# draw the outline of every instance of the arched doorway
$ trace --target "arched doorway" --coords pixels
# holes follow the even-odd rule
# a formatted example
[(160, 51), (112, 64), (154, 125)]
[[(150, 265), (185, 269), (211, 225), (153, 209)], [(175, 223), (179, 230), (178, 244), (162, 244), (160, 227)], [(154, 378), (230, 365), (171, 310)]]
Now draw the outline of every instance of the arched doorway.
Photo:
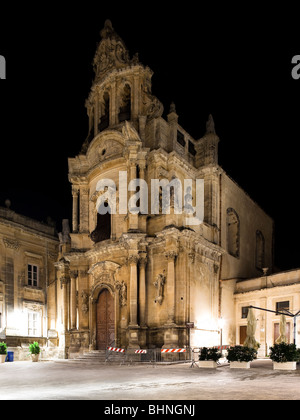
[(96, 308), (96, 346), (97, 350), (106, 350), (107, 346), (112, 345), (115, 339), (115, 310), (114, 299), (110, 292), (105, 288), (100, 294), (98, 300)]

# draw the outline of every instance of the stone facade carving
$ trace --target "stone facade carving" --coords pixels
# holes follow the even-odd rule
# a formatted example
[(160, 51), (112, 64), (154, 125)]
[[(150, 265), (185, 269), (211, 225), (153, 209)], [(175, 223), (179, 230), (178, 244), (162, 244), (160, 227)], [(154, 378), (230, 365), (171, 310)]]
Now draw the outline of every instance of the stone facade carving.
[(123, 281), (121, 282), (117, 282), (116, 285), (116, 289), (119, 290), (120, 305), (121, 307), (125, 307), (127, 304), (127, 286), (125, 282)]
[(164, 287), (166, 282), (166, 278), (165, 274), (159, 274), (157, 277), (155, 283), (154, 281), (154, 285), (157, 290), (157, 296), (155, 299), (155, 303), (160, 303), (158, 304), (162, 305), (164, 298)]
[(3, 238), (3, 241), (6, 248), (18, 251), (20, 248), (20, 243), (19, 241), (6, 238)]
[(81, 309), (84, 314), (87, 314), (89, 309), (89, 305), (88, 307), (89, 301), (89, 295), (84, 290), (81, 294)]

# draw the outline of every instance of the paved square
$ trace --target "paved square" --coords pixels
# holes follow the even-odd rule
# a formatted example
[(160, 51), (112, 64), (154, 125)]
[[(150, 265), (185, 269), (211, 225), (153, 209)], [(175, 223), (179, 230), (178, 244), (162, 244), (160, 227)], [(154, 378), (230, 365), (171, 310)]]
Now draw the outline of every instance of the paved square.
[(0, 365), (1, 386), (0, 400), (104, 400), (108, 401), (135, 400), (165, 400), (169, 401), (190, 400), (300, 400), (300, 370), (292, 372), (273, 371), (272, 364), (269, 360), (258, 360), (252, 363), (250, 370), (232, 370), (227, 366), (220, 367), (216, 370), (194, 368), (190, 368), (190, 364), (154, 366), (127, 366), (101, 365), (93, 363), (82, 363), (69, 361), (30, 363), (32, 362), (17, 362)]

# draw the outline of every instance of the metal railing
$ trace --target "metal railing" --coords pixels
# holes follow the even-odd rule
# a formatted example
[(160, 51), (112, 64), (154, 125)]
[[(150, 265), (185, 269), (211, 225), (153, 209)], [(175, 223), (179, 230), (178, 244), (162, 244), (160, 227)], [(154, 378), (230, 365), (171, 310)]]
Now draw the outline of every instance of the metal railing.
[(190, 348), (184, 349), (187, 350), (183, 353), (167, 353), (163, 354), (161, 348), (147, 349), (145, 353), (137, 353), (133, 350), (128, 349), (123, 353), (116, 351), (110, 351), (107, 347), (106, 352), (106, 362), (112, 362), (120, 361), (120, 365), (129, 364), (129, 365), (136, 364), (172, 364), (192, 362), (192, 349)]

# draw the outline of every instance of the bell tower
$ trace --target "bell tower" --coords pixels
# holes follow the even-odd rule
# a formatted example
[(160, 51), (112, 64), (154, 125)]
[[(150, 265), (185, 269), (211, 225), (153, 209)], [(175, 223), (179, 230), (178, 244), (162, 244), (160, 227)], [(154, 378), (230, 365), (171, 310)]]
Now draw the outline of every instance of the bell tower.
[(111, 21), (107, 20), (101, 33), (101, 39), (96, 52), (93, 63), (95, 77), (90, 94), (86, 102), (86, 106), (89, 119), (89, 131), (88, 136), (83, 146), (82, 152), (85, 153), (89, 145), (98, 134), (108, 129), (121, 130), (127, 120), (131, 122), (139, 134), (142, 140), (144, 139), (146, 123), (150, 119), (163, 116), (163, 106), (159, 100), (152, 95), (152, 85), (151, 81), (153, 74), (149, 67), (144, 66), (140, 63), (137, 53), (132, 59), (124, 42), (115, 31), (112, 25)]

